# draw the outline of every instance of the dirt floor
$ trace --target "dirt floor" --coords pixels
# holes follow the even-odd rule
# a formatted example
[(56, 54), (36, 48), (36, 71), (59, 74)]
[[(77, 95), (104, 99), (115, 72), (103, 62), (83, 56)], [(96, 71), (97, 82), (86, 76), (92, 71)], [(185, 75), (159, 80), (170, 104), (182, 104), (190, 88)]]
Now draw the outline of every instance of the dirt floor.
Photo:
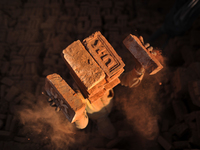
[(100, 31), (106, 38), (114, 48), (126, 65), (125, 72), (133, 68), (133, 59), (131, 55), (125, 47), (122, 42), (125, 37), (130, 34), (143, 37), (146, 42), (154, 32), (161, 27), (168, 12), (174, 3), (174, 0), (167, 1), (157, 0), (153, 0), (149, 1), (145, 0), (92, 0), (42, 0), (1, 0), (0, 5), (0, 65), (1, 69), (0, 78), (0, 87), (1, 91), (0, 106), (0, 149), (5, 150), (52, 150), (56, 149), (61, 150), (65, 149), (74, 150), (164, 150), (176, 149), (179, 150), (200, 149), (200, 38), (200, 18), (196, 19), (189, 30), (182, 35), (172, 38), (166, 43), (167, 39), (167, 35), (163, 35), (155, 41), (150, 44), (157, 50), (162, 51), (164, 68), (157, 74), (150, 76), (146, 74), (141, 84), (136, 88), (129, 88), (118, 85), (114, 88), (114, 105), (109, 117), (114, 126), (117, 131), (117, 136), (113, 139), (109, 139), (105, 138), (98, 132), (96, 122), (90, 120), (88, 125), (85, 129), (81, 130), (76, 129), (73, 124), (70, 124), (61, 112), (55, 112), (54, 108), (50, 107), (46, 99), (41, 93), (43, 89), (46, 76), (52, 73), (59, 73), (69, 84), (74, 82), (60, 54), (62, 50), (74, 41), (84, 39), (96, 31)]

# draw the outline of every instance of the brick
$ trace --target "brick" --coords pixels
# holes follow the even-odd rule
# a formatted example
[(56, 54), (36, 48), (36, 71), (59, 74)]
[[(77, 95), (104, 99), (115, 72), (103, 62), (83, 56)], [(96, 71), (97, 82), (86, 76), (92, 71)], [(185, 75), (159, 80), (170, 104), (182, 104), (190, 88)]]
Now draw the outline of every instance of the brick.
[(105, 94), (106, 90), (104, 89), (103, 89), (99, 91), (94, 95), (88, 97), (88, 100), (92, 103), (100, 98)]
[(163, 138), (169, 142), (171, 145), (172, 143), (172, 134), (169, 132), (163, 132), (162, 134)]
[(83, 33), (87, 32), (90, 27), (90, 20), (88, 18), (84, 18), (82, 19), (79, 17), (77, 21), (77, 32), (79, 33)]
[(117, 19), (117, 22), (120, 27), (126, 27), (128, 22), (128, 16), (126, 15), (119, 15)]
[(20, 55), (21, 55), (25, 56), (29, 48), (29, 46), (25, 45), (27, 46), (23, 46), (18, 53)]
[(110, 141), (106, 144), (106, 148), (113, 148), (122, 141), (122, 138), (118, 137)]
[(192, 30), (190, 34), (191, 34), (190, 37), (190, 42), (192, 46), (199, 46), (200, 45), (198, 40), (200, 37), (200, 31), (196, 30)]
[(28, 30), (26, 34), (25, 33), (25, 38), (26, 40), (24, 41), (29, 42), (37, 42), (39, 39), (39, 30), (33, 30), (35, 29), (32, 30)]
[(115, 15), (113, 15), (109, 14), (109, 15), (104, 16), (104, 21), (105, 19), (106, 24), (113, 24), (115, 21)]
[(185, 115), (184, 117), (184, 121), (187, 123), (189, 123), (195, 120), (196, 118), (196, 112), (194, 111), (190, 113)]
[(196, 96), (200, 96), (200, 80), (193, 82), (193, 85), (194, 93)]
[(100, 15), (92, 15), (91, 18), (91, 25), (93, 28), (96, 27), (101, 27), (102, 25), (102, 20)]
[[(21, 67), (22, 66), (16, 66), (16, 68), (13, 74), (14, 74), (15, 77), (18, 77), (16, 76), (21, 77), (19, 75), (21, 74), (19, 74)], [(12, 79), (13, 79), (13, 78), (12, 77)]]
[(23, 128), (19, 128), (16, 135), (20, 137), (24, 136), (25, 137), (27, 135), (24, 129)]
[(200, 62), (200, 49), (198, 49), (195, 54), (195, 60), (198, 62)]
[[(0, 29), (1, 34), (0, 37), (0, 42), (7, 42), (5, 41), (6, 39), (7, 31)], [(1, 57), (0, 57), (0, 58), (3, 58)], [(1, 56), (3, 55), (0, 55)]]
[(190, 139), (189, 138), (189, 142), (193, 145), (195, 145), (199, 147), (200, 145), (199, 140), (200, 142), (200, 138), (196, 130), (192, 130), (192, 135)]
[(37, 67), (35, 63), (31, 63), (31, 74), (34, 74), (32, 75), (37, 74)]
[(194, 53), (190, 46), (186, 45), (187, 46), (183, 46), (180, 51), (181, 51), (181, 53), (182, 57), (185, 62), (185, 63), (189, 63), (194, 62), (195, 58), (194, 60), (195, 56), (194, 58)]
[(5, 130), (8, 131), (9, 131), (10, 127), (13, 117), (12, 115), (7, 115), (6, 123), (5, 126)]
[(105, 87), (103, 87), (107, 90), (109, 90), (113, 88), (120, 83), (120, 79), (118, 78), (116, 78), (116, 79), (109, 83), (105, 84)]
[(8, 72), (10, 64), (9, 62), (3, 62), (1, 69), (1, 73), (4, 74)]
[(3, 147), (4, 146), (4, 142), (2, 141), (0, 141), (0, 147)]
[(121, 59), (118, 55), (113, 48), (102, 34), (98, 31), (99, 32), (96, 32), (87, 38), (83, 40), (83, 44), (89, 52), (95, 59), (99, 65), (103, 69), (107, 76), (111, 78), (111, 77), (124, 67), (125, 65)]
[(4, 124), (3, 120), (0, 119), (0, 128), (1, 130)]
[(172, 145), (161, 136), (160, 137), (159, 135), (157, 140), (160, 145), (166, 150), (171, 150), (172, 149)]
[(188, 141), (175, 141), (177, 142), (173, 142), (173, 146), (175, 149), (179, 149), (190, 148), (190, 145)]
[(112, 5), (113, 5), (111, 0), (106, 1), (102, 0), (104, 1), (100, 1), (100, 7), (110, 7), (111, 9)]
[(42, 92), (41, 93), (43, 86), (41, 85), (37, 85), (35, 92), (35, 96), (39, 96)]
[(193, 104), (200, 107), (200, 81), (198, 80), (199, 81), (189, 82), (188, 85), (188, 90)]
[(121, 76), (120, 75), (124, 72), (124, 69), (122, 69), (120, 70), (110, 78), (108, 77), (106, 77), (107, 82), (111, 82), (117, 78)]
[(45, 90), (48, 96), (54, 98), (52, 97), (56, 98), (57, 96), (58, 100), (56, 101), (56, 105), (59, 106), (60, 104), (61, 109), (65, 115), (65, 117), (70, 121), (68, 122), (73, 122), (77, 120), (78, 118), (82, 116), (82, 115), (85, 110), (85, 104), (83, 104), (81, 99), (78, 96), (64, 80), (57, 74), (51, 74), (46, 77), (45, 88)]
[(189, 122), (188, 125), (191, 131), (192, 130), (197, 130), (197, 127), (196, 122)]
[(25, 60), (24, 61), (25, 63), (29, 63), (34, 62), (34, 63), (38, 62), (38, 58), (35, 56), (25, 56)]
[(6, 100), (9, 101), (10, 101), (16, 96), (20, 93), (20, 91), (17, 87), (13, 86), (9, 89), (9, 90), (5, 97)]
[(169, 127), (169, 120), (164, 119), (162, 120), (162, 124), (161, 131), (163, 132), (168, 131)]
[(18, 96), (13, 100), (14, 104), (18, 104), (23, 98), (24, 100), (25, 95), (23, 94), (21, 94)]
[(55, 60), (54, 60), (50, 58), (44, 58), (43, 63), (45, 65), (54, 65), (55, 64)]
[(24, 64), (22, 67), (21, 65), (18, 71), (17, 70), (17, 75), (22, 75), (24, 71)]
[(178, 137), (182, 137), (184, 134), (188, 132), (188, 128), (189, 129), (187, 124), (185, 123), (178, 123), (180, 124), (176, 124), (169, 129), (170, 133), (174, 134), (175, 133)]
[(157, 59), (143, 46), (139, 39), (135, 36), (130, 34), (130, 35), (125, 38), (123, 42), (126, 47), (131, 53), (145, 69), (150, 75), (156, 74), (159, 70), (160, 71), (163, 67)]
[(0, 130), (0, 139), (3, 140), (7, 140), (12, 138), (12, 133), (8, 131), (2, 130)]
[(9, 76), (14, 76), (14, 71), (15, 73), (16, 67), (14, 66), (12, 66), (9, 72)]
[(26, 63), (25, 68), (25, 73), (26, 75), (30, 75), (31, 73), (31, 63)]
[(197, 129), (197, 133), (200, 139), (200, 111), (197, 111), (196, 114), (196, 123)]
[[(0, 59), (2, 60), (3, 57), (5, 52), (5, 47), (4, 49), (3, 45), (0, 44), (0, 48), (2, 52), (0, 54)], [(1, 38), (0, 36), (0, 40), (1, 42)]]
[(34, 19), (33, 21), (33, 19), (29, 21), (28, 26), (29, 29), (39, 29), (41, 23), (41, 19)]
[(81, 83), (85, 86), (86, 90), (89, 90), (105, 78), (105, 75), (101, 68), (98, 65), (90, 55), (79, 40), (74, 42), (70, 45), (62, 52), (62, 56), (64, 59), (67, 65), (70, 69), (72, 73), (73, 73), (80, 79)]
[(106, 80), (105, 79), (103, 80), (96, 85), (92, 88), (89, 90), (88, 89), (88, 93), (90, 94), (90, 96), (95, 94), (101, 89), (103, 89), (105, 84), (106, 84)]
[(129, 131), (122, 131), (122, 130), (118, 132), (118, 137), (124, 137), (122, 138), (127, 137), (133, 136), (133, 134), (131, 130)]
[(41, 23), (40, 28), (44, 30), (49, 29), (55, 28), (54, 27), (56, 19), (56, 17), (48, 17), (46, 21), (43, 23)]
[(200, 78), (200, 62), (193, 62), (195, 63), (191, 63), (189, 67), (189, 69), (190, 67), (192, 71), (196, 74), (197, 74), (198, 78)]
[[(25, 149), (25, 144), (20, 143), (16, 142), (13, 142), (13, 146), (12, 147), (16, 150), (20, 150)], [(33, 149), (35, 148), (32, 148), (30, 145), (31, 149)]]
[(21, 58), (11, 60), (11, 64), (18, 65), (23, 65), (24, 64), (24, 60), (22, 56)]
[(15, 136), (13, 139), (14, 141), (22, 143), (27, 143), (28, 142), (28, 138), (24, 137)]
[(51, 70), (47, 69), (45, 69), (42, 74), (42, 75), (46, 76), (53, 73)]
[(0, 92), (2, 92), (0, 94), (2, 95), (0, 95), (2, 99), (5, 95), (6, 87), (6, 85), (2, 85), (0, 86), (1, 90)]
[(3, 150), (12, 150), (13, 148), (13, 143), (15, 142), (11, 141), (7, 141), (3, 143), (5, 144), (4, 145), (2, 149)]
[(186, 115), (188, 113), (187, 109), (184, 103), (185, 102), (183, 102), (180, 100), (176, 100), (172, 101), (172, 104), (175, 115), (177, 120), (183, 120), (185, 114)]
[(0, 119), (6, 119), (6, 115), (4, 114), (0, 114)]
[(93, 147), (105, 147), (106, 142), (104, 138), (102, 137), (93, 137), (95, 138), (91, 138), (90, 141), (90, 146)]
[(27, 91), (25, 92), (24, 92), (26, 99), (27, 97), (30, 101), (35, 102), (36, 100), (35, 94), (34, 96), (33, 93)]
[(15, 117), (14, 116), (10, 124), (9, 130), (10, 132), (14, 132), (17, 126), (17, 121)]
[(188, 83), (192, 81), (197, 79), (196, 75), (192, 73), (188, 69), (183, 67), (179, 67), (174, 73), (174, 75), (172, 79), (172, 82), (175, 93), (178, 94), (187, 93), (188, 91)]

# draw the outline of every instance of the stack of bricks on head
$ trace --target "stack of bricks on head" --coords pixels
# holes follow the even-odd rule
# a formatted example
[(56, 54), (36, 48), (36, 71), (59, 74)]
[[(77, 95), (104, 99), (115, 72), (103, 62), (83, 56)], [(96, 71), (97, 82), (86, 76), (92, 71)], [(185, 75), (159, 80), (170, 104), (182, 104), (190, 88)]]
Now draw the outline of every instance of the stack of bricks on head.
[[(120, 83), (119, 76), (123, 73), (124, 69), (123, 68), (125, 65), (120, 56), (116, 52), (103, 35), (98, 31), (93, 34), (81, 42), (80, 40), (75, 41), (71, 44), (65, 49), (63, 51), (61, 55), (70, 71), (72, 77), (79, 88), (83, 96), (88, 99), (90, 103), (100, 99), (105, 93), (113, 88)], [(78, 118), (79, 114), (83, 113), (85, 105), (81, 104), (81, 100), (77, 96), (73, 89), (57, 74), (51, 74), (46, 77), (45, 89), (49, 94), (47, 95), (59, 99), (61, 99), (64, 104), (69, 110), (68, 116), (66, 116), (70, 122), (74, 122)], [(128, 48), (131, 53), (147, 71), (150, 75), (156, 73), (162, 69), (162, 65), (147, 51), (136, 36), (129, 35), (123, 42), (126, 47)]]

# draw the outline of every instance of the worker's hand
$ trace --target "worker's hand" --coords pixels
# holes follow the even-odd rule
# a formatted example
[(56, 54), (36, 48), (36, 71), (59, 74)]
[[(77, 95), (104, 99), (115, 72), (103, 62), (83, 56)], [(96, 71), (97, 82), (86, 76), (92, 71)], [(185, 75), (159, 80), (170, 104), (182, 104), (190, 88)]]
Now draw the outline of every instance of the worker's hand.
[[(135, 59), (134, 58), (135, 64), (134, 69), (129, 72), (125, 73), (123, 73), (120, 77), (121, 85), (128, 86), (131, 88), (132, 87), (137, 87), (141, 82), (144, 76), (145, 70), (139, 62)], [(144, 46), (151, 54), (156, 55), (157, 55), (157, 53), (153, 51), (153, 47), (148, 43), (145, 44), (142, 36), (140, 36), (139, 39)]]
[(144, 46), (152, 55), (156, 56), (157, 54), (153, 49), (153, 47), (149, 45), (151, 44), (147, 43), (144, 43), (143, 37), (141, 36), (140, 35), (139, 39)]

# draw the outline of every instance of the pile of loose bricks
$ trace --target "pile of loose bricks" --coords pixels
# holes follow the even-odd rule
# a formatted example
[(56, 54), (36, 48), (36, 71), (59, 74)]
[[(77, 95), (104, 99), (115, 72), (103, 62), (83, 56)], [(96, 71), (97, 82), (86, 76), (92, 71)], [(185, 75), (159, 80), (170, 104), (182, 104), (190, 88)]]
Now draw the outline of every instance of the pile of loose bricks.
[[(27, 101), (36, 102), (41, 95), (42, 88), (44, 87), (45, 77), (52, 73), (57, 73), (70, 82), (74, 81), (71, 76), (78, 82), (77, 75), (71, 70), (67, 68), (65, 63), (61, 57), (62, 50), (75, 41), (82, 44), (83, 49), (88, 49), (88, 43), (92, 42), (88, 36), (97, 31), (101, 32), (122, 58), (125, 63), (129, 63), (130, 55), (122, 43), (123, 39), (129, 34), (134, 34), (136, 29), (138, 34), (147, 37), (152, 33), (163, 23), (164, 15), (159, 13), (156, 9), (156, 5), (148, 4), (152, 9), (145, 9), (140, 5), (129, 0), (122, 1), (106, 0), (91, 1), (69, 0), (29, 0), (25, 1), (21, 0), (1, 0), (0, 5), (0, 49), (1, 47), (0, 59), (1, 75), (0, 80), (1, 84), (0, 115), (0, 149), (6, 150), (11, 149), (43, 149), (46, 145), (39, 142), (33, 142), (22, 130), (22, 126), (16, 118), (15, 111), (22, 105), (27, 103)], [(199, 45), (200, 33), (199, 27), (200, 22), (196, 21), (191, 30), (187, 32), (184, 36), (174, 38), (170, 40), (166, 48), (166, 54), (170, 63), (169, 69), (170, 75), (163, 81), (158, 94), (162, 103), (166, 106), (160, 121), (160, 132), (159, 136), (156, 140), (146, 142), (146, 144), (132, 143), (132, 139), (137, 139), (137, 134), (133, 133), (130, 126), (127, 122), (123, 113), (114, 108), (110, 116), (111, 120), (118, 132), (117, 138), (113, 140), (106, 140), (97, 134), (93, 135), (95, 128), (92, 121), (84, 131), (87, 134), (91, 134), (90, 141), (87, 145), (80, 146), (79, 149), (91, 149), (95, 150), (110, 149), (131, 149), (133, 145), (147, 149), (160, 149), (158, 150), (182, 149), (186, 150), (199, 148), (200, 134), (200, 53)], [(99, 88), (105, 87), (109, 89), (119, 83), (118, 76), (122, 70), (118, 69), (114, 74), (108, 70), (105, 75), (101, 74), (98, 81)], [(91, 98), (98, 93), (94, 93), (98, 90), (93, 88), (89, 84), (87, 89), (83, 84), (84, 95)], [(99, 60), (99, 55), (95, 54), (91, 52), (92, 56)], [(98, 62), (103, 68), (104, 62)], [(119, 88), (114, 92), (118, 92)], [(135, 10), (137, 4), (138, 8)]]
[[(200, 50), (199, 48), (200, 44), (198, 39), (200, 38), (199, 31), (199, 27), (200, 23), (198, 18), (194, 23), (191, 29), (184, 36), (177, 37), (170, 39), (168, 44), (164, 50), (168, 59), (169, 67), (171, 71), (170, 80), (166, 81), (166, 84), (161, 91), (165, 91), (165, 94), (160, 95), (160, 98), (166, 100), (163, 104), (168, 104), (165, 113), (168, 114), (166, 118), (163, 117), (160, 123), (160, 135), (158, 138), (158, 143), (165, 149), (182, 149), (186, 150), (193, 149), (200, 149), (200, 121), (200, 83)], [(167, 96), (169, 98), (163, 98)]]

